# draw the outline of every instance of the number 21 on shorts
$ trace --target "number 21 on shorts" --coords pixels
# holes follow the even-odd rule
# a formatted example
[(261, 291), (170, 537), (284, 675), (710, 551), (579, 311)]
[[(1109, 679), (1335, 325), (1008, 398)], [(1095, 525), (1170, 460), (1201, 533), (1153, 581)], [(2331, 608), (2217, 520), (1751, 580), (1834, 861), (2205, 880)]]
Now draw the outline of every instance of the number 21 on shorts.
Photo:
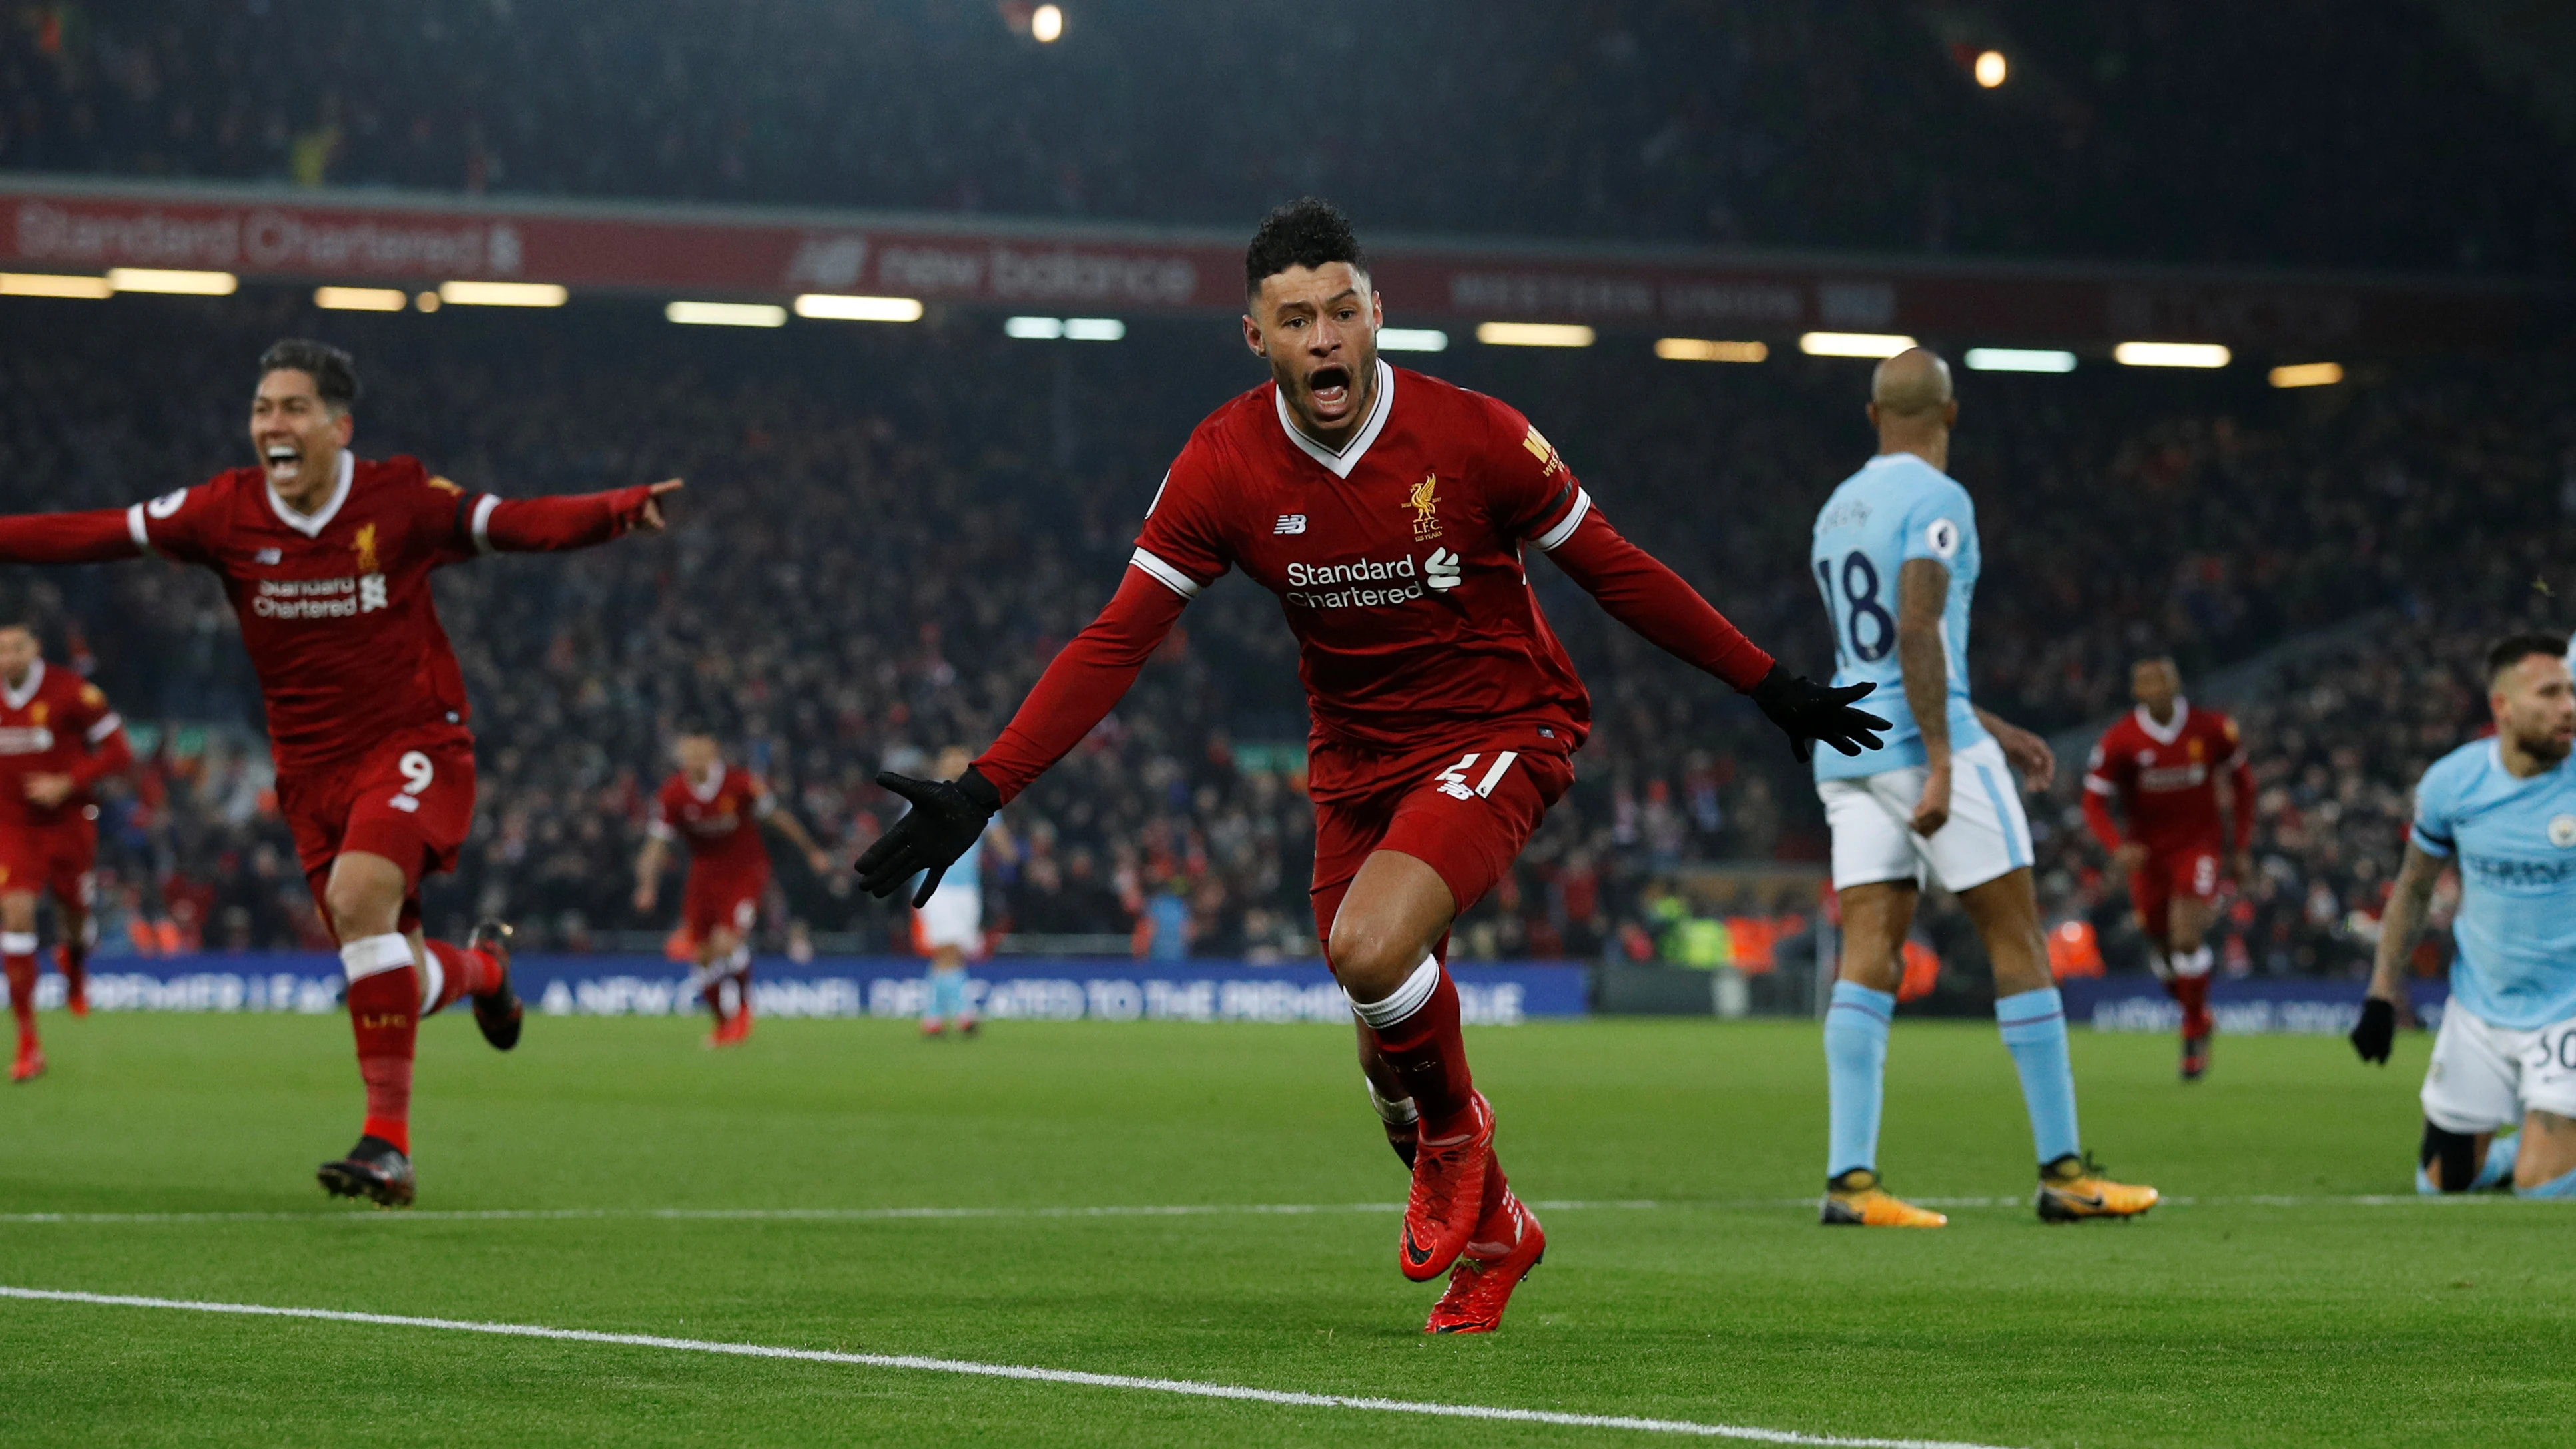
[(1498, 753), (1477, 782), (1471, 786), (1467, 782), (1468, 773), (1482, 757), (1481, 752), (1467, 754), (1459, 761), (1441, 772), (1436, 787), (1439, 792), (1461, 801), (1489, 797), (1517, 757), (1516, 751), (1503, 751)]
[(399, 793), (388, 802), (393, 809), (415, 813), (419, 808), (419, 796), (429, 788), (435, 777), (435, 765), (425, 753), (414, 750), (405, 752), (398, 760), (397, 767), (406, 782)]

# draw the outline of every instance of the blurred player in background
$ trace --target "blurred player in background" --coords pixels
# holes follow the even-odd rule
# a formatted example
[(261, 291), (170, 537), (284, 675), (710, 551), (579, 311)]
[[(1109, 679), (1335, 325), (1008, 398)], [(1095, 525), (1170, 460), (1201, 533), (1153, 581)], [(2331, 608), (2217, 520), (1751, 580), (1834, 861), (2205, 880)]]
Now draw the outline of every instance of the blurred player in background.
[[(988, 847), (1006, 861), (1017, 858), (1007, 827), (996, 817), (987, 828), (980, 846), (963, 852), (938, 881), (928, 899), (916, 908), (914, 922), (915, 947), (929, 955), (928, 995), (920, 1025), (924, 1037), (937, 1037), (952, 1025), (961, 1037), (973, 1037), (980, 1025), (968, 993), (967, 960), (983, 948), (981, 858)], [(941, 754), (936, 767), (940, 779), (958, 779), (973, 762), (970, 750), (952, 745)]]
[(1399, 1243), (1399, 1270), (1414, 1282), (1451, 1275), (1427, 1332), (1490, 1332), (1546, 1242), (1538, 1221), (1510, 1191), (1494, 1151), (1494, 1114), (1470, 1075), (1456, 988), (1442, 965), (1451, 921), (1491, 889), (1574, 778), (1573, 753), (1589, 733), (1590, 699), (1540, 610), (1525, 573), (1526, 549), (1544, 553), (1624, 624), (1752, 697), (1803, 751), (1812, 738), (1857, 750), (1886, 722), (1850, 706), (1869, 686), (1829, 689), (1783, 670), (1674, 574), (1619, 535), (1529, 419), (1502, 403), (1378, 358), (1383, 310), (1346, 217), (1312, 197), (1273, 210), (1247, 250), (1244, 342), (1270, 365), (1271, 380), (1222, 406), (1199, 426), (1155, 494), (1129, 568), (1102, 614), (1058, 654), (993, 747), (948, 783), (879, 776), (914, 805), (857, 863), (865, 887), (882, 898), (920, 876), (916, 906), (981, 838), (997, 810), (1087, 735), (1125, 693), (1192, 598), (1234, 567), (1277, 594), (1296, 638), (1312, 717), (1308, 778), (1317, 813), (1312, 901), (1319, 939), (1357, 1018), (1363, 1070), (1383, 1112), (1414, 1120), (1417, 1145)]
[(2406, 1000), (2405, 967), (2445, 863), (2459, 866), (2461, 898), (2452, 926), (2456, 946), (2445, 1007), (2421, 1094), (2425, 1123), (2417, 1179), (2421, 1192), (2461, 1192), (2511, 1184), (2517, 1196), (2576, 1200), (2576, 771), (2567, 764), (2576, 738), (2576, 696), (2561, 640), (2532, 633), (2503, 639), (2486, 656), (2495, 736), (2463, 745), (2429, 767), (2420, 784), (2404, 859), (2387, 903), (2364, 1011), (2350, 1039), (2365, 1062), (2386, 1063)]
[(717, 1048), (743, 1042), (752, 1025), (750, 934), (771, 877), (771, 864), (759, 828), (774, 828), (802, 853), (816, 874), (828, 873), (833, 863), (799, 822), (779, 806), (759, 777), (728, 765), (711, 730), (686, 729), (673, 745), (677, 769), (660, 787), (651, 806), (646, 839), (636, 862), (635, 908), (646, 915), (654, 911), (671, 840), (684, 838), (690, 851), (681, 922), (694, 948), (693, 988), (700, 991), (716, 1022), (706, 1044)]
[(355, 1147), (316, 1173), (328, 1192), (401, 1206), (416, 1196), (407, 1123), (418, 1018), (466, 998), (485, 1037), (501, 1051), (517, 1044), (523, 1011), (508, 977), (507, 926), (486, 921), (463, 946), (425, 939), (419, 925), (421, 876), (451, 869), (474, 815), (474, 760), (462, 674), (435, 612), (432, 571), (494, 552), (572, 549), (663, 526), (658, 500), (677, 480), (586, 495), (505, 501), (434, 476), (412, 457), (362, 461), (350, 451), (359, 383), (351, 356), (323, 343), (287, 339), (262, 354), (248, 421), (256, 463), (127, 508), (0, 517), (0, 563), (86, 563), (149, 556), (209, 567), (222, 581), (263, 694), (281, 808), (322, 918), (338, 939), (367, 1110)]
[(2105, 1179), (2082, 1150), (2062, 1001), (2050, 973), (2032, 878), (2030, 836), (2012, 769), (2043, 790), (2054, 776), (2054, 758), (2043, 740), (1972, 705), (1967, 680), (1970, 604), (1982, 561), (1974, 507), (1966, 491), (1945, 472), (1957, 409), (1947, 362), (1919, 347), (1891, 356), (1874, 371), (1868, 415), (1879, 436), (1879, 452), (1833, 492), (1814, 525), (1810, 570), (1822, 589), (1838, 653), (1836, 682), (1902, 689), (1905, 706), (1883, 744), (1850, 758), (1818, 754), (1815, 773), (1832, 835), (1832, 874), (1843, 918), (1842, 955), (1824, 1029), (1830, 1093), (1829, 1173), (1821, 1220), (1830, 1225), (1939, 1227), (1947, 1217), (1899, 1200), (1883, 1189), (1876, 1166), (1887, 1051), (1904, 944), (1927, 872), (1956, 896), (1974, 923), (1994, 969), (1996, 1018), (2021, 1082), (2039, 1163), (2036, 1209), (2045, 1221), (2136, 1215), (2155, 1204), (2157, 1192)]
[(0, 622), (0, 952), (18, 1035), (11, 1081), (28, 1082), (45, 1070), (34, 1014), (39, 894), (52, 892), (61, 932), (56, 957), (66, 979), (69, 1009), (76, 1016), (87, 1014), (85, 954), (95, 932), (91, 906), (98, 811), (88, 792), (97, 781), (131, 768), (134, 757), (118, 716), (99, 689), (67, 668), (48, 666), (30, 622)]
[[(2178, 667), (2172, 657), (2158, 654), (2133, 664), (2132, 685), (2136, 708), (2109, 728), (2092, 750), (2084, 780), (2083, 809), (2092, 832), (2110, 854), (2110, 871), (2126, 874), (2141, 931), (2148, 941), (2151, 968), (2182, 1008), (2182, 1078), (2193, 1082), (2206, 1074), (2213, 1021), (2208, 1007), (2212, 954), (2206, 938), (2214, 921), (2223, 865), (2242, 890), (2250, 880), (2256, 782), (2233, 720), (2218, 711), (2194, 707), (2181, 693)], [(2227, 824), (2221, 822), (2218, 783), (2224, 777), (2230, 797)], [(2125, 839), (2109, 805), (2116, 799), (2129, 827)]]

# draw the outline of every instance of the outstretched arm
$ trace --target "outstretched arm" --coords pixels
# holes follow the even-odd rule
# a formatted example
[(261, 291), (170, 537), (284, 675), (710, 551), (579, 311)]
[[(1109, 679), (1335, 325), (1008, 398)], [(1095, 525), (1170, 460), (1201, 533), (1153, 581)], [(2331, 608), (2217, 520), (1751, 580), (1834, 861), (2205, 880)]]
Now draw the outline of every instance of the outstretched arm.
[(1139, 563), (1127, 571), (1117, 592), (1098, 617), (1058, 653), (994, 745), (955, 782), (922, 781), (890, 773), (878, 775), (878, 784), (909, 799), (913, 808), (861, 856), (855, 866), (862, 887), (882, 899), (919, 873), (914, 906), (925, 904), (949, 866), (979, 842), (994, 813), (1089, 733), (1131, 686), (1143, 663), (1168, 635), (1186, 602), (1177, 587)]
[(2385, 1064), (2393, 1044), (2393, 1033), (2406, 1011), (2403, 966), (2424, 924), (2433, 890), (2447, 862), (2410, 841), (2383, 912), (2373, 969), (2360, 1020), (2350, 1038), (2363, 1061)]
[(1888, 721), (1850, 706), (1872, 686), (1828, 689), (1791, 674), (1751, 641), (1673, 571), (1622, 536), (1579, 489), (1574, 492), (1573, 513), (1532, 541), (1618, 620), (1659, 647), (1748, 694), (1791, 738), (1794, 753), (1804, 761), (1810, 740), (1821, 739), (1848, 755), (1879, 745), (1873, 730), (1886, 728)]
[(659, 500), (684, 486), (679, 479), (594, 493), (505, 500), (486, 494), (465, 504), (465, 526), (477, 552), (565, 551), (605, 543), (632, 531), (659, 532), (666, 526)]
[(805, 857), (811, 869), (818, 875), (828, 875), (831, 869), (831, 860), (804, 826), (784, 808), (773, 805), (762, 818), (764, 824), (775, 830)]
[(39, 564), (75, 564), (138, 558), (144, 552), (139, 536), (142, 504), (130, 508), (0, 516), (0, 563)]

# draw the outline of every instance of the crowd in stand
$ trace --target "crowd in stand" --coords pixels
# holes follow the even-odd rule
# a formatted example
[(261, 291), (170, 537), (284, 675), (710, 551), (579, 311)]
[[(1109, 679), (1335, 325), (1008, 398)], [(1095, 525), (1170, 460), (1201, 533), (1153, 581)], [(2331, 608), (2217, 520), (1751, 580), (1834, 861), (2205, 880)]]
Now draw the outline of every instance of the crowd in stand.
[[(1036, 43), (1028, 3), (635, 0), (611, 7), (546, 0), (432, 0), (388, 9), (303, 0), (50, 0), (14, 8), (0, 30), (0, 169), (518, 193), (1079, 215), (1234, 226), (1288, 195), (1325, 189), (1377, 229), (1511, 233), (1822, 248), (2565, 273), (2576, 235), (2563, 154), (2424, 6), (2401, 0), (2305, 0), (2256, 6), (2081, 6), (2014, 0), (1970, 8), (1726, 0), (1384, 5), (1322, 0), (1285, 19), (1266, 9), (1157, 0), (1069, 5), (1061, 41)], [(1980, 89), (1973, 64), (1990, 47), (2007, 57), (2003, 84)]]
[[(361, 450), (416, 453), (459, 482), (518, 495), (688, 477), (672, 533), (572, 557), (486, 559), (440, 575), (440, 602), (475, 701), (482, 811), (457, 876), (432, 890), (434, 927), (501, 912), (552, 945), (668, 928), (627, 906), (644, 806), (683, 724), (711, 726), (837, 851), (862, 849), (899, 806), (871, 778), (992, 737), (1044, 663), (1114, 588), (1153, 482), (1201, 412), (1261, 375), (1221, 327), (1144, 323), (1117, 345), (1008, 341), (990, 321), (746, 334), (669, 327), (646, 307), (604, 303), (541, 315), (313, 315), (296, 296), (249, 294), (219, 301), (31, 302), (0, 338), (0, 466), (17, 508), (121, 506), (240, 461), (250, 361), (274, 335), (317, 331), (355, 349), (370, 391), (358, 408)], [(2132, 654), (2170, 646), (2192, 675), (2305, 628), (2380, 607), (2424, 621), (2353, 662), (2315, 663), (2243, 717), (2264, 785), (2262, 880), (2232, 920), (2228, 958), (2260, 971), (2347, 970), (2353, 911), (2374, 911), (2412, 772), (2477, 720), (2462, 618), (2549, 616), (2547, 539), (2576, 501), (2576, 437), (2551, 409), (2566, 380), (2546, 366), (2458, 363), (2398, 370), (2299, 395), (2203, 376), (1966, 377), (1954, 470), (1978, 497), (1987, 557), (1971, 650), (1981, 702), (2034, 728), (2067, 728), (2119, 708)], [(990, 865), (995, 929), (1029, 937), (1127, 936), (1144, 952), (1277, 956), (1313, 950), (1304, 886), (1312, 852), (1293, 642), (1262, 591), (1231, 579), (1197, 600), (1125, 704), (1009, 813), (1025, 853)], [(1814, 507), (1872, 446), (1859, 415), (1867, 365), (1803, 359), (1750, 368), (1676, 365), (1606, 347), (1574, 356), (1471, 348), (1427, 360), (1435, 369), (1528, 406), (1618, 523), (1800, 670), (1830, 669), (1830, 644), (1803, 560)], [(1662, 878), (1690, 860), (1821, 860), (1823, 825), (1804, 772), (1750, 706), (1615, 626), (1549, 566), (1531, 578), (1593, 690), (1597, 720), (1578, 781), (1507, 882), (1459, 927), (1466, 955), (1590, 957), (1651, 947)], [(154, 729), (142, 778), (108, 809), (108, 917), (144, 939), (266, 946), (319, 939), (258, 761), (256, 698), (219, 593), (202, 573), (139, 562), (0, 578), (135, 720), (207, 727)], [(899, 948), (907, 919), (782, 853), (764, 947)], [(2052, 909), (2118, 916), (2082, 830), (2044, 804), (2033, 812)]]

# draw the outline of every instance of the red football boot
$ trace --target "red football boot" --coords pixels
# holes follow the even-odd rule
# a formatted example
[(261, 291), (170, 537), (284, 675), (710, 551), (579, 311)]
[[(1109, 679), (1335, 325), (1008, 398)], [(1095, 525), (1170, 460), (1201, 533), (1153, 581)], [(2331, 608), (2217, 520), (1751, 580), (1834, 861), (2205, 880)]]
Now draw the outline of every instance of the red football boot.
[(1498, 1328), (1515, 1286), (1543, 1259), (1547, 1239), (1539, 1220), (1506, 1188), (1500, 1208), (1488, 1218), (1452, 1269), (1448, 1288), (1427, 1319), (1425, 1331), (1432, 1334), (1491, 1333)]
[(19, 1044), (11, 1072), (11, 1080), (13, 1084), (28, 1082), (41, 1075), (46, 1070), (46, 1061), (40, 1048), (33, 1040), (22, 1040)]
[(1453, 1267), (1472, 1236), (1481, 1203), (1494, 1133), (1494, 1121), (1490, 1106), (1481, 1093), (1474, 1093), (1466, 1130), (1436, 1141), (1424, 1136), (1419, 1141), (1400, 1242), (1399, 1264), (1404, 1276), (1413, 1281), (1430, 1281)]

